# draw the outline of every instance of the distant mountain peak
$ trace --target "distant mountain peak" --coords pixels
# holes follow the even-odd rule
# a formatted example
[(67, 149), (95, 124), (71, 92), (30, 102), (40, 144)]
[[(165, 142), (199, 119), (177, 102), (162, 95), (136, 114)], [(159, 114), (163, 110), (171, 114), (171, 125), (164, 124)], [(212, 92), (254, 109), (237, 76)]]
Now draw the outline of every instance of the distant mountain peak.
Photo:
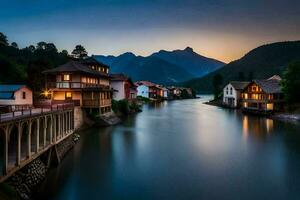
[(126, 52), (118, 56), (131, 56), (136, 57), (136, 55), (134, 53), (130, 52)]
[(184, 50), (184, 51), (193, 53), (194, 52), (193, 48), (189, 47), (186, 47)]

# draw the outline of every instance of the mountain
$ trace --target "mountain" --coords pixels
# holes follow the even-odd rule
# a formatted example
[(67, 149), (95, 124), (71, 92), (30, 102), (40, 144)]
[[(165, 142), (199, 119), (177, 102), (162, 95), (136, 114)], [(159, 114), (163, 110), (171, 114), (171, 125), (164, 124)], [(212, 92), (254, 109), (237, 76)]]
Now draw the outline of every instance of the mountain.
[(186, 49), (182, 50), (167, 51), (163, 50), (160, 51), (151, 55), (151, 56), (160, 58), (166, 61), (181, 67), (196, 77), (201, 77), (224, 66), (226, 64), (222, 62), (214, 59), (205, 57), (194, 52), (192, 48), (188, 47)]
[(296, 60), (300, 60), (300, 41), (290, 41), (288, 42), (281, 42), (264, 45), (254, 49), (238, 60), (232, 62), (226, 65), (222, 68), (211, 73), (201, 78), (197, 78), (183, 83), (182, 85), (191, 87), (195, 89), (196, 91), (205, 93), (213, 91), (213, 87), (212, 82), (213, 78), (216, 74), (220, 74), (222, 76), (224, 85), (228, 82), (232, 80), (241, 80), (264, 79), (270, 77), (275, 74), (282, 75), (284, 71), (289, 63)]
[(207, 73), (212, 71), (219, 67), (223, 66), (224, 63), (217, 61), (213, 59), (207, 58), (197, 54), (190, 48), (186, 48), (185, 50), (177, 50), (170, 52), (162, 50), (147, 57), (137, 56), (129, 52), (122, 54), (118, 56), (107, 56), (99, 55), (93, 56), (98, 60), (103, 63), (110, 66), (111, 73), (124, 73), (130, 76), (135, 80), (143, 80), (143, 79), (162, 84), (174, 84), (179, 82), (188, 80), (196, 77), (200, 77)]

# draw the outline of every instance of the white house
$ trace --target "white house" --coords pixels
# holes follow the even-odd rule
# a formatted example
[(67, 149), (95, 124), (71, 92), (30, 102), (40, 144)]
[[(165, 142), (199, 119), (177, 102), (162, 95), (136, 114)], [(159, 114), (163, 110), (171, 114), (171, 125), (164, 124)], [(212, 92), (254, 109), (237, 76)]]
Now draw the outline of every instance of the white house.
[(147, 98), (152, 98), (152, 97), (156, 95), (154, 95), (155, 91), (153, 91), (153, 87), (155, 87), (155, 84), (148, 81), (137, 81), (139, 82), (135, 82), (135, 84), (137, 87), (137, 96), (139, 96)]
[(168, 98), (169, 90), (168, 89), (164, 87), (163, 90), (163, 96), (164, 98)]
[(249, 82), (231, 81), (224, 87), (223, 92), (223, 104), (227, 105), (227, 106), (235, 108), (240, 106), (241, 94), (242, 90), (249, 84)]
[(21, 108), (27, 108), (33, 104), (33, 95), (32, 90), (31, 90), (25, 85), (4, 85), (0, 84), (0, 106), (9, 107), (9, 109), (16, 110)]
[(123, 74), (111, 74), (111, 88), (114, 90), (113, 95), (113, 99), (117, 100), (130, 99), (135, 99), (137, 91), (136, 92), (136, 87), (129, 77), (128, 77)]

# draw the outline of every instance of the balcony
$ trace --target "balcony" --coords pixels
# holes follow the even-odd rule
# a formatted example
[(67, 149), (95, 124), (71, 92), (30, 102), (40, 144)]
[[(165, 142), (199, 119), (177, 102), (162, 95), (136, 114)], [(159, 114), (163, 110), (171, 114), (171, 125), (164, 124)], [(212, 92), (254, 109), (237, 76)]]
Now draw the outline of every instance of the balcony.
[(74, 82), (49, 82), (48, 85), (49, 88), (52, 89), (109, 89), (109, 85), (98, 84), (92, 83)]
[(83, 101), (83, 107), (92, 108), (104, 107), (111, 106), (111, 99), (86, 99), (84, 100)]

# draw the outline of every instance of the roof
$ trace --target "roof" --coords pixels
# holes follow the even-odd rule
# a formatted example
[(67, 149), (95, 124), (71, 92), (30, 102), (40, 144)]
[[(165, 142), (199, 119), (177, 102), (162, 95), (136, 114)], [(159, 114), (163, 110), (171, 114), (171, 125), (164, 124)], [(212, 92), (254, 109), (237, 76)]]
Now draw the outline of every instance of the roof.
[(280, 80), (276, 79), (268, 79), (266, 80), (254, 80), (255, 83), (262, 88), (263, 91), (270, 94), (278, 93), (282, 93), (280, 85)]
[(89, 65), (82, 63), (78, 61), (71, 61), (67, 63), (59, 66), (53, 69), (48, 70), (44, 71), (43, 72), (43, 73), (50, 74), (52, 73), (53, 74), (61, 72), (79, 72), (87, 74), (89, 74), (97, 76), (102, 76), (108, 77), (108, 74), (95, 70), (92, 69)]
[(26, 85), (16, 84), (17, 85), (4, 84), (0, 84), (0, 92), (13, 92), (17, 91), (22, 88), (25, 87), (26, 87)]
[(18, 91), (19, 90), (24, 87), (26, 87), (26, 85), (4, 85), (0, 84), (0, 99), (13, 99), (14, 97), (14, 92)]
[(124, 74), (110, 74), (111, 78), (111, 81), (124, 81), (124, 82), (126, 81), (130, 83), (131, 87), (138, 87), (133, 82), (130, 77), (129, 77)]
[(139, 86), (144, 85), (150, 87), (156, 86), (157, 85), (153, 83), (148, 81), (139, 81), (135, 82), (135, 85)]
[(236, 90), (241, 90), (245, 89), (250, 82), (235, 81), (231, 81), (230, 83), (234, 88)]
[(99, 61), (93, 56), (91, 57), (89, 57), (84, 59), (80, 61), (82, 64), (97, 64), (107, 68), (109, 68), (109, 66), (104, 64), (105, 63), (103, 63)]

